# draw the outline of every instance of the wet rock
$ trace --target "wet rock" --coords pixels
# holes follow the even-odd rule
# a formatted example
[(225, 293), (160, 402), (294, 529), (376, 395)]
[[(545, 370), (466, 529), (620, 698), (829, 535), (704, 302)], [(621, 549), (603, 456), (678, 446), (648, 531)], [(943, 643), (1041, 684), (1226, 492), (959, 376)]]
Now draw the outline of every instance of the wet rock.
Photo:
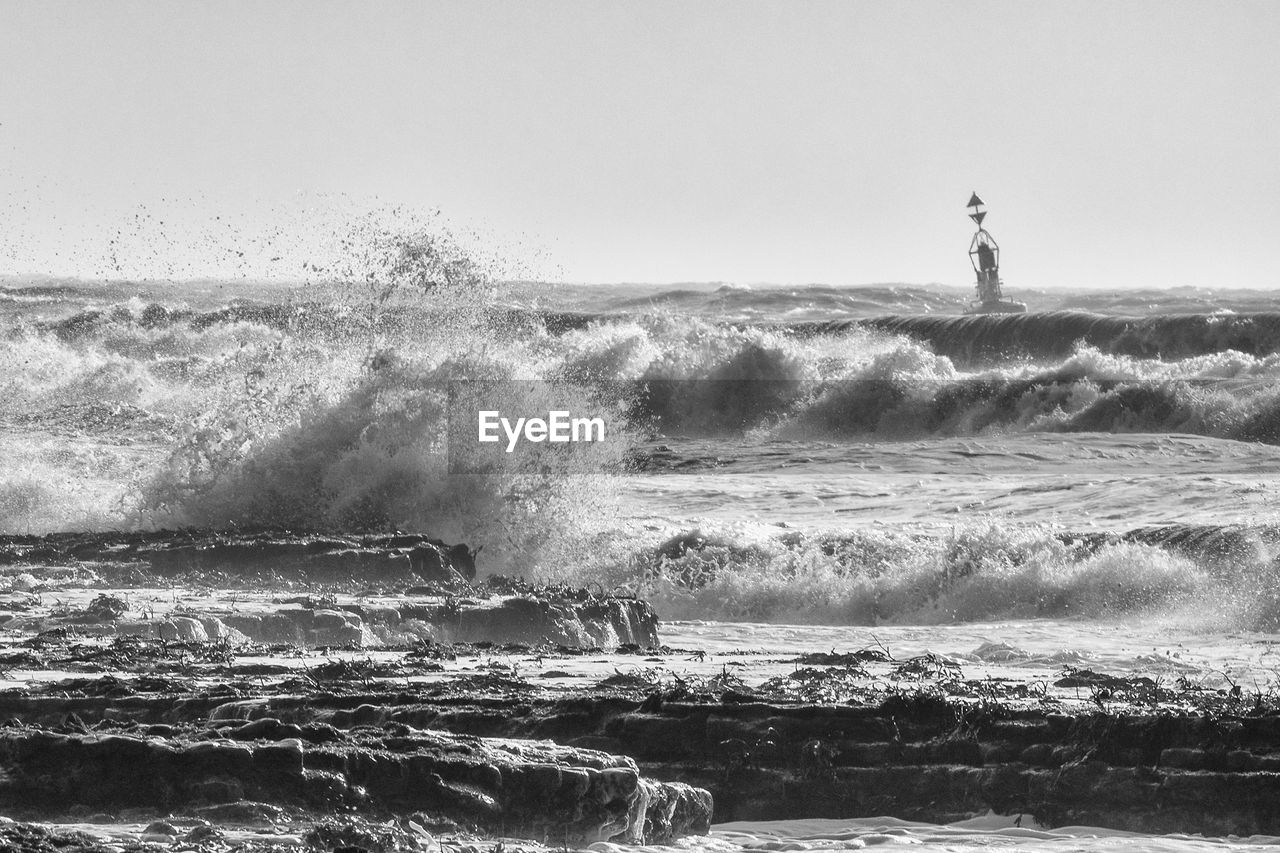
[(481, 549), (480, 547), (473, 549), (463, 543), (449, 547), (446, 555), (452, 567), (463, 577), (469, 581), (474, 581), (477, 575), (477, 566), (476, 561)]
[(290, 723), (286, 724), (273, 717), (260, 717), (244, 724), (221, 729), (223, 736), (237, 740), (283, 740), (293, 738), (301, 738), (303, 734), (303, 727)]
[(283, 808), (273, 804), (238, 799), (234, 801), (224, 801), (211, 805), (192, 808), (188, 811), (214, 824), (220, 824), (246, 826), (261, 826), (281, 823), (289, 813)]
[(198, 638), (197, 624), (206, 639), (223, 639), (234, 644), (250, 642), (318, 647), (326, 646), (372, 648), (388, 643), (401, 645), (422, 641), (537, 645), (544, 643), (584, 648), (632, 645), (643, 649), (660, 645), (657, 616), (648, 603), (634, 599), (530, 593), (479, 600), (449, 600), (392, 607), (363, 608), (363, 615), (354, 609), (289, 605), (273, 613), (236, 613), (213, 617), (201, 616), (196, 625), (180, 622), (181, 616), (159, 623), (142, 621), (118, 623), (119, 633), (159, 635), (167, 639)]
[(440, 616), (435, 619), (449, 642), (482, 642), (535, 644), (545, 642), (578, 647), (616, 647), (625, 643), (632, 643), (647, 648), (659, 645), (656, 614), (646, 602), (634, 599), (605, 598), (581, 601), (520, 595), (472, 607), (459, 607), (452, 617)]
[(162, 820), (157, 820), (146, 826), (141, 832), (140, 839), (145, 842), (170, 843), (177, 839), (181, 834), (179, 830), (169, 822)]
[(300, 626), (286, 615), (279, 613), (255, 614), (232, 614), (222, 617), (222, 621), (230, 627), (240, 632), (253, 641), (270, 644), (281, 644), (302, 645), (304, 641), (304, 634)]
[[(343, 730), (375, 725), (389, 731), (423, 726), (446, 727), (488, 737), (552, 737), (579, 748), (631, 755), (642, 777), (680, 779), (714, 794), (718, 820), (771, 819), (888, 814), (935, 822), (987, 813), (1030, 814), (1049, 825), (1090, 824), (1161, 833), (1208, 830), (1216, 834), (1275, 834), (1280, 831), (1280, 814), (1264, 805), (1280, 793), (1280, 715), (1264, 714), (1237, 716), (1077, 713), (1003, 709), (989, 716), (961, 703), (891, 697), (880, 705), (832, 705), (665, 701), (658, 704), (583, 694), (564, 699), (448, 693), (436, 700), (407, 695), (322, 710), (312, 698), (311, 713)], [(438, 788), (460, 814), (489, 814), (501, 804), (443, 777)], [(573, 789), (567, 770), (526, 769), (528, 786), (557, 790)], [(697, 797), (689, 795), (666, 801), (677, 825)], [(660, 816), (652, 794), (646, 820)]]
[(301, 739), (289, 738), (273, 743), (260, 745), (254, 749), (253, 760), (255, 769), (263, 773), (277, 773), (296, 776), (301, 776), (303, 769), (303, 745)]
[[(37, 807), (83, 814), (141, 809), (148, 817), (252, 800), (313, 812), (350, 808), (429, 813), (470, 828), (522, 826), (521, 833), (561, 843), (551, 819), (590, 799), (580, 836), (622, 838), (694, 831), (708, 804), (697, 788), (712, 792), (720, 820), (887, 814), (937, 822), (985, 813), (1030, 814), (1045, 823), (1106, 825), (1148, 832), (1280, 833), (1280, 713), (1272, 697), (1241, 698), (1225, 690), (1184, 692), (1176, 713), (1134, 705), (1117, 714), (1055, 703), (951, 700), (941, 692), (892, 692), (881, 700), (763, 699), (764, 690), (707, 691), (690, 682), (670, 690), (637, 673), (603, 688), (563, 689), (502, 670), (497, 655), (571, 654), (570, 650), (479, 644), (472, 650), (425, 645), (404, 654), (402, 666), (445, 660), (463, 670), (439, 682), (420, 684), (366, 678), (387, 664), (347, 655), (306, 667), (312, 678), (218, 691), (160, 682), (151, 652), (166, 646), (155, 639), (74, 647), (118, 656), (131, 671), (0, 696), (0, 801), (8, 808)], [(899, 663), (834, 652), (804, 659), (837, 675), (859, 666), (887, 669)], [(76, 638), (65, 631), (24, 643), (22, 654), (68, 656)], [(551, 614), (529, 590), (513, 585), (534, 623)], [(320, 611), (351, 612), (337, 606), (306, 609), (314, 623)], [(595, 607), (600, 600), (569, 598), (576, 608)], [(1077, 669), (1069, 676), (1098, 684), (1097, 676)], [(562, 754), (539, 740), (549, 738), (574, 751)], [(681, 779), (695, 788), (654, 782), (645, 779)], [(202, 652), (184, 644), (182, 655)]]
[(354, 614), (347, 614), (334, 610), (316, 610), (311, 615), (311, 625), (314, 630), (325, 631), (349, 627), (354, 623), (359, 623), (360, 617)]
[(189, 843), (196, 844), (206, 843), (216, 841), (221, 839), (226, 835), (222, 830), (212, 825), (207, 821), (201, 820), (183, 836), (183, 840)]
[(64, 853), (69, 850), (84, 851), (105, 851), (111, 849), (86, 833), (53, 829), (46, 827), (17, 823), (7, 818), (0, 817), (0, 850), (16, 853)]
[[(232, 534), (192, 531), (157, 531), (136, 533), (52, 534), (40, 537), (22, 536), (0, 536), (0, 563), (26, 563), (69, 564), (73, 562), (135, 562), (150, 571), (162, 574), (221, 571), (241, 573), (299, 572), (317, 577), (390, 576), (415, 570), (413, 553), (417, 553), (418, 566), (428, 572), (454, 573), (465, 582), (476, 577), (476, 556), (480, 550), (419, 535), (330, 537), (296, 536), (273, 531)], [(14, 584), (16, 589), (35, 589), (35, 579), (31, 576), (29, 588), (21, 576)]]
[[(281, 572), (295, 572), (309, 581), (331, 577), (350, 588), (354, 579), (373, 585), (380, 579), (403, 591), (408, 575), (430, 580), (405, 605), (342, 603), (337, 596), (293, 598), (273, 612), (252, 600), (236, 612), (185, 612), (162, 618), (127, 618), (126, 600), (102, 593), (79, 613), (38, 612), (40, 607), (6, 616), (5, 629), (30, 634), (70, 625), (83, 635), (145, 636), (180, 643), (224, 642), (233, 645), (251, 643), (370, 648), (388, 644), (412, 644), (421, 640), (567, 645), (583, 647), (653, 646), (658, 643), (656, 616), (645, 602), (593, 595), (581, 590), (536, 588), (515, 581), (472, 587), (479, 549), (414, 535), (320, 538), (268, 532), (237, 534), (162, 531), (141, 533), (53, 534), (46, 536), (0, 536), (0, 563), (75, 563), (79, 573), (96, 564), (103, 572), (119, 573), (119, 566), (144, 566), (150, 573), (171, 576), (191, 573), (193, 584), (208, 584), (210, 574), (265, 574), (278, 583)], [(153, 590), (151, 602), (144, 592), (131, 609), (145, 614), (158, 609)], [(26, 572), (13, 582), (21, 587), (28, 576), (32, 585), (42, 583)]]
[(195, 782), (189, 786), (193, 801), (214, 804), (226, 804), (235, 803), (243, 799), (245, 795), (244, 787), (238, 780), (230, 777), (214, 777)]
[(634, 843), (665, 841), (677, 835), (707, 831), (711, 813), (710, 795), (686, 785), (645, 780), (631, 759), (539, 741), (487, 739), (405, 729), (403, 734), (383, 734), (365, 729), (350, 732), (342, 741), (317, 745), (294, 738), (250, 744), (223, 740), (187, 742), (171, 739), (57, 734), (38, 730), (0, 730), (0, 801), (30, 809), (59, 811), (70, 801), (92, 808), (179, 808), (247, 798), (325, 810), (345, 806), (439, 813), (462, 824), (521, 837), (588, 843), (620, 838)]
[(195, 618), (176, 616), (158, 623), (156, 629), (160, 637), (167, 641), (190, 642), (208, 642), (209, 637), (202, 623)]
[(105, 594), (100, 594), (86, 607), (85, 616), (92, 621), (104, 622), (118, 619), (126, 613), (128, 609), (127, 603), (119, 597)]
[(466, 545), (446, 546), (429, 543), (424, 543), (410, 549), (407, 554), (411, 570), (419, 577), (428, 583), (441, 585), (447, 588), (464, 588), (475, 578), (476, 572), (473, 552)]
[(355, 816), (347, 816), (342, 818), (330, 819), (318, 823), (303, 837), (303, 841), (313, 849), (335, 851), (363, 851), (367, 853), (394, 853), (398, 851), (419, 849), (422, 838), (409, 829), (392, 822), (377, 823)]
[(220, 618), (211, 616), (202, 616), (199, 620), (205, 631), (210, 641), (227, 643), (232, 646), (244, 645), (250, 642), (247, 636), (224, 623)]

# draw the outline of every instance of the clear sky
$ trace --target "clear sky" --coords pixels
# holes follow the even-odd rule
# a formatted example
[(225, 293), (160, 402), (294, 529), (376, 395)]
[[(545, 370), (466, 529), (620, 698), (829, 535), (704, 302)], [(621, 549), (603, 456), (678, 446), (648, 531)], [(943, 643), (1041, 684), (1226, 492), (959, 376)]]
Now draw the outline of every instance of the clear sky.
[[(235, 223), (222, 243), (324, 193), (434, 210), (518, 253), (544, 249), (556, 276), (572, 281), (901, 282), (969, 283), (967, 198), (976, 189), (992, 210), (986, 224), (1004, 248), (1003, 271), (1009, 287), (1201, 285), (1280, 287), (1280, 3), (1269, 0), (1194, 2), (754, 2), (750, 0), (454, 2), (65, 2), (2, 0), (0, 9), (0, 270), (90, 272), (103, 241), (137, 215)], [(131, 245), (176, 252), (161, 230)], [(305, 215), (278, 227), (305, 229)]]

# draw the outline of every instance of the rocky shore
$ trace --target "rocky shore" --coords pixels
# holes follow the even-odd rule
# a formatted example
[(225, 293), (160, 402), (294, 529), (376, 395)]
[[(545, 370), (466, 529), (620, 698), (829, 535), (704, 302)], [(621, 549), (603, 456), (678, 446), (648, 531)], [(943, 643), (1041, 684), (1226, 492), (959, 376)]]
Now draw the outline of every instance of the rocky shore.
[(236, 813), (225, 806), (264, 803), (309, 814), (417, 814), (424, 825), (436, 827), (442, 822), (497, 835), (579, 845), (597, 841), (660, 842), (709, 829), (710, 794), (681, 783), (658, 782), (641, 775), (632, 759), (548, 742), (464, 736), (409, 727), (337, 729), (327, 724), (284, 724), (273, 718), (260, 718), (242, 725), (175, 728), (167, 725), (117, 729), (84, 726), (82, 732), (23, 727), (0, 733), (0, 762), (6, 770), (0, 782), (0, 799), (16, 815), (54, 819), (95, 814), (113, 816), (132, 809), (213, 817)]
[[(0, 815), (19, 820), (136, 831), (134, 838), (209, 846), (246, 833), (273, 834), (322, 848), (411, 849), (425, 836), (522, 839), (555, 847), (606, 841), (653, 844), (707, 831), (712, 820), (889, 815), (941, 823), (993, 811), (1053, 825), (1085, 824), (1154, 832), (1280, 835), (1280, 703), (1271, 692), (1207, 689), (1068, 668), (1050, 684), (967, 678), (955, 662), (929, 655), (899, 660), (882, 647), (776, 659), (663, 647), (656, 616), (645, 602), (495, 579), (476, 585), (471, 551), (417, 537), (320, 540), (270, 534), (240, 537), (184, 534), (11, 538), (0, 543)], [(57, 842), (41, 828), (5, 823), (0, 830), (35, 851)]]

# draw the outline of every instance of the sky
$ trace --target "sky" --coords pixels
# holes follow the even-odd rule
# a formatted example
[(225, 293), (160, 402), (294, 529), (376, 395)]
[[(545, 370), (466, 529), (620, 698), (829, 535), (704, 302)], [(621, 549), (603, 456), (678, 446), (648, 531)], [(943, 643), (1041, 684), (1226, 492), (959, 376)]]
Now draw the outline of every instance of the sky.
[(289, 271), (320, 208), (371, 204), (431, 212), (543, 277), (580, 282), (970, 283), (968, 197), (975, 190), (986, 200), (1007, 287), (1280, 287), (1280, 4), (1269, 0), (1050, 2), (595, 0), (352, 2), (79, 2), (0, 0), (0, 271), (97, 275), (114, 247), (114, 270), (134, 274), (168, 255), (170, 272), (219, 274), (240, 243), (273, 243), (253, 256), (285, 257)]

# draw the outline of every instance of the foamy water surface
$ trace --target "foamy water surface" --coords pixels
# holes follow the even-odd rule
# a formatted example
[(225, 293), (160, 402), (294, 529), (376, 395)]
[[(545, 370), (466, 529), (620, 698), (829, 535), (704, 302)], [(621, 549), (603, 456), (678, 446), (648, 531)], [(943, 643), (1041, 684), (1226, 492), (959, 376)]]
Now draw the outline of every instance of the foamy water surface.
[[(89, 282), (13, 282), (0, 293), (0, 387), (8, 403), (0, 421), (0, 528), (7, 532), (264, 523), (299, 529), (413, 528), (485, 546), (489, 568), (636, 592), (652, 599), (664, 619), (663, 642), (708, 653), (690, 668), (727, 668), (737, 655), (753, 659), (752, 678), (786, 670), (790, 654), (885, 645), (899, 659), (930, 651), (957, 661), (968, 676), (1049, 681), (1066, 665), (1216, 685), (1273, 685), (1280, 665), (1280, 579), (1274, 546), (1280, 454), (1280, 401), (1274, 294), (1177, 289), (1130, 294), (1016, 294), (1034, 310), (1077, 311), (1040, 324), (1061, 338), (1026, 347), (1018, 320), (942, 321), (931, 340), (910, 337), (912, 323), (861, 323), (887, 314), (935, 317), (959, 312), (969, 294), (942, 287), (794, 288), (513, 288), (476, 292), (495, 313), (454, 305), (445, 320), (417, 301), (370, 305), (367, 295), (236, 283), (113, 285)], [(595, 461), (462, 477), (449, 470), (439, 442), (447, 421), (440, 383), (458, 375), (590, 383), (621, 381), (649, 389), (614, 444)], [(899, 845), (1020, 850), (1190, 850), (1267, 847), (1276, 840), (1145, 836), (986, 819), (945, 827), (876, 819), (721, 825), (709, 838), (681, 841), (684, 850), (827, 850)], [(1219, 553), (1177, 552), (1138, 542), (1075, 548), (1070, 534), (1117, 533), (1151, 525), (1233, 527), (1231, 548)], [(1125, 316), (1168, 318), (1153, 327), (1128, 326)], [(646, 463), (620, 471), (619, 462), (634, 452)], [(685, 544), (660, 552), (664, 542), (683, 533)]]

